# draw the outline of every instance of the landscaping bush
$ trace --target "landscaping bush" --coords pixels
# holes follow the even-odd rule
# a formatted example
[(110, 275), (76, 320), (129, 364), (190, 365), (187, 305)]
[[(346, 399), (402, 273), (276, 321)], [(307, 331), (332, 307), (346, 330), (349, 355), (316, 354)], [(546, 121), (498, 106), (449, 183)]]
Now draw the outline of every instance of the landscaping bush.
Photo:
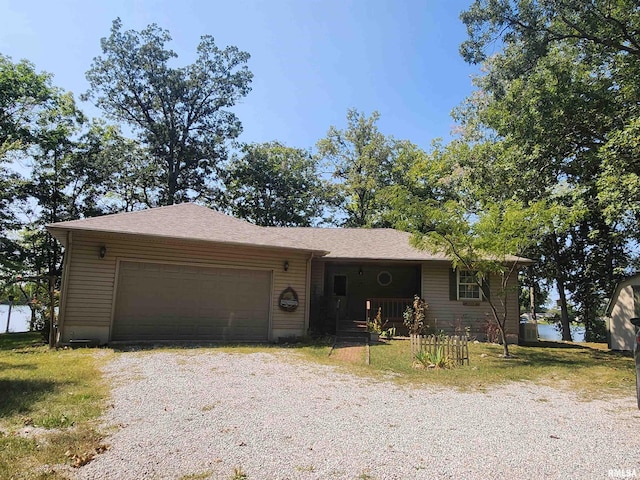
[(427, 323), (426, 316), (428, 305), (425, 300), (414, 294), (414, 300), (412, 306), (408, 306), (403, 314), (403, 323), (408, 329), (410, 334), (425, 335), (429, 333), (429, 327)]

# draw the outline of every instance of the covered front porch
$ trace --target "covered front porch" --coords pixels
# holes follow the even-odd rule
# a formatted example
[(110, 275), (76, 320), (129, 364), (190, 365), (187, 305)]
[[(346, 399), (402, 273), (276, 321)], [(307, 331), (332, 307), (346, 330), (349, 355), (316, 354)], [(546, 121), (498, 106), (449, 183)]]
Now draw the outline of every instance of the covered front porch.
[(407, 306), (411, 304), (415, 294), (421, 295), (421, 284), (422, 264), (415, 262), (361, 262), (316, 261), (312, 263), (310, 328), (311, 332), (332, 334), (349, 331), (366, 331), (366, 322), (374, 319), (380, 307), (383, 322), (388, 322), (385, 328), (395, 327), (398, 334), (406, 333), (402, 315)]

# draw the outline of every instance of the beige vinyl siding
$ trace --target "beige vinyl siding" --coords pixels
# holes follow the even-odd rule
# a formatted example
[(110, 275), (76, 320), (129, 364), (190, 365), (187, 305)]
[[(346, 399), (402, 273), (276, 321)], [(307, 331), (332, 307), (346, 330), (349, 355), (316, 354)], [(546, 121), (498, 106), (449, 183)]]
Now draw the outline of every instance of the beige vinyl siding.
[[(117, 235), (101, 235), (76, 231), (73, 235), (73, 245), (65, 288), (66, 304), (61, 322), (63, 343), (72, 337), (84, 336), (82, 332), (103, 331), (111, 327), (116, 279), (116, 260), (145, 261), (224, 267), (273, 270), (271, 339), (275, 341), (280, 334), (304, 335), (305, 285), (308, 256), (302, 252), (216, 244), (201, 242), (188, 242)], [(297, 292), (300, 307), (294, 312), (284, 312), (277, 307), (280, 292), (290, 286)], [(105, 258), (99, 258), (99, 249), (102, 244), (108, 249)], [(289, 269), (285, 273), (283, 267), (285, 260), (289, 262)], [(107, 341), (104, 333), (100, 333), (101, 341)]]
[[(427, 319), (430, 325), (435, 325), (436, 329), (451, 333), (457, 328), (471, 327), (472, 336), (482, 337), (487, 318), (492, 314), (487, 301), (472, 301), (450, 300), (449, 285), (449, 273), (452, 265), (448, 262), (424, 262), (422, 268), (422, 295), (428, 305)], [(517, 280), (514, 276), (510, 281), (507, 305), (507, 332), (510, 337), (510, 341), (517, 342), (519, 323), (519, 314)], [(493, 276), (490, 280), (491, 297), (497, 301), (500, 288), (500, 279)]]
[(609, 324), (610, 340), (610, 348), (614, 350), (624, 350), (628, 351), (633, 350), (635, 338), (635, 328), (628, 319), (635, 317), (635, 305), (634, 298), (633, 285), (629, 281), (622, 283), (619, 292), (611, 312)]

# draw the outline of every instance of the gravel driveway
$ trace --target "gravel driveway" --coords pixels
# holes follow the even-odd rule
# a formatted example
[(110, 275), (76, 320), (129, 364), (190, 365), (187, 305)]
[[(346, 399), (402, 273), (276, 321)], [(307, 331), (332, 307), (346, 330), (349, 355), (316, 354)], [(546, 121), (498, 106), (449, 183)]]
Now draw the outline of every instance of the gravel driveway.
[(450, 478), (463, 479), (616, 478), (612, 469), (634, 470), (640, 478), (640, 417), (633, 397), (609, 402), (598, 401), (582, 402), (569, 393), (531, 384), (513, 384), (487, 392), (463, 393), (444, 389), (403, 387), (390, 382), (369, 380), (342, 373), (331, 367), (307, 363), (294, 357), (295, 352), (244, 354), (231, 354), (202, 349), (171, 352), (129, 352), (120, 354), (103, 369), (113, 385), (112, 406), (104, 417), (106, 426), (118, 426), (107, 440), (112, 448), (76, 472), (77, 479), (409, 479)]

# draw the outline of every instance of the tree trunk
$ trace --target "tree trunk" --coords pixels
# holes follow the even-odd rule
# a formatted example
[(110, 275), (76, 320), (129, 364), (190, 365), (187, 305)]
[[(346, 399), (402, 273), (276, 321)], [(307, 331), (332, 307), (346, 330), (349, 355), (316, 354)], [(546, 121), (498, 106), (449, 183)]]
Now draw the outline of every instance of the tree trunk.
[(494, 319), (499, 330), (502, 343), (503, 347), (503, 355), (506, 359), (510, 357), (510, 352), (509, 352), (507, 340), (505, 328), (506, 324), (506, 316), (504, 316), (501, 322), (496, 308), (492, 301), (488, 301), (493, 314)]
[(560, 306), (561, 314), (562, 336), (562, 341), (572, 341), (568, 311), (564, 282), (562, 278), (556, 278), (556, 282), (558, 290)]
[[(503, 357), (508, 358), (510, 357), (510, 352), (509, 352), (506, 334), (506, 297), (503, 303), (503, 313), (504, 314), (500, 315), (496, 306), (491, 298), (487, 296), (487, 300), (493, 316), (493, 318), (498, 328), (503, 347)], [(476, 279), (476, 284), (483, 292), (483, 282)], [(503, 279), (503, 286), (502, 290), (504, 291), (504, 285), (506, 285), (507, 280)], [(500, 317), (503, 317), (501, 322)], [(469, 270), (473, 270), (470, 267)]]
[[(22, 283), (18, 283), (18, 286), (24, 298), (26, 303), (30, 307), (31, 316), (29, 326), (29, 331), (34, 331), (37, 320), (36, 315), (37, 310), (36, 308), (35, 297), (30, 297), (23, 287)], [(36, 285), (36, 293), (38, 290), (40, 285)]]
[(35, 307), (30, 304), (31, 316), (29, 327), (29, 331), (33, 332), (35, 330), (37, 322), (36, 309)]
[(555, 262), (555, 267), (556, 273), (555, 278), (559, 296), (561, 315), (562, 337), (562, 341), (572, 341), (568, 312), (565, 289), (564, 275), (561, 269), (560, 249), (556, 235), (552, 235), (553, 255)]
[(535, 306), (536, 304), (535, 291), (535, 287), (532, 283), (529, 288), (530, 311), (530, 319), (533, 323), (537, 323), (537, 318)]
[(178, 164), (176, 160), (172, 158), (167, 158), (166, 160), (167, 170), (166, 183), (165, 187), (164, 198), (161, 197), (161, 202), (162, 206), (172, 205), (176, 204), (176, 194), (178, 182), (178, 174), (179, 176)]
[(506, 359), (510, 357), (510, 353), (508, 348), (508, 344), (505, 331), (503, 326), (499, 325), (503, 347), (503, 355)]

